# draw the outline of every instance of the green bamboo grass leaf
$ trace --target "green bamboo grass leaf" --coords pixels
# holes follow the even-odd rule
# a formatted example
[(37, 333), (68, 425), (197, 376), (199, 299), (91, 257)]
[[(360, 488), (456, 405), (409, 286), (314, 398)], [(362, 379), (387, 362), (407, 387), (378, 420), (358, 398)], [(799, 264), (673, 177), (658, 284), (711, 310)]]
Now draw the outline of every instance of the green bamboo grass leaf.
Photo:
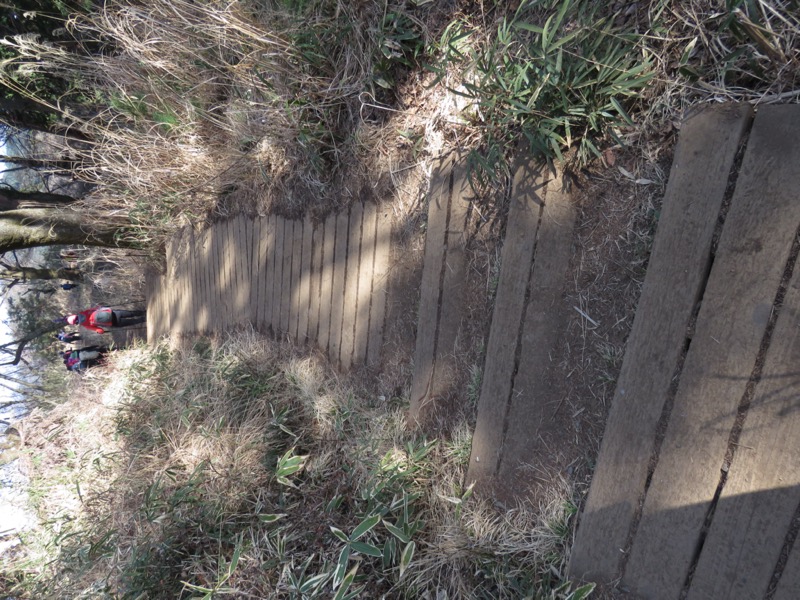
[(336, 589), (344, 579), (350, 556), (350, 545), (345, 545), (341, 550), (333, 578), (333, 588)]
[(352, 568), (343, 579), (339, 588), (333, 600), (343, 600), (354, 580), (359, 567), (359, 564)]
[(402, 553), (401, 557), (399, 577), (401, 579), (406, 571), (410, 565), (414, 555), (415, 549), (415, 542), (412, 541), (406, 545)]
[(335, 527), (331, 526), (330, 529), (331, 531), (337, 538), (346, 543), (348, 543), (350, 540), (346, 534), (341, 530)]
[(383, 556), (383, 552), (378, 548), (371, 544), (363, 542), (353, 542), (351, 545), (351, 549), (356, 552), (370, 556), (381, 558)]
[(381, 518), (379, 514), (376, 514), (364, 519), (353, 531), (349, 539), (349, 541), (353, 542), (357, 540), (377, 525)]
[(403, 530), (388, 522), (384, 520), (383, 523), (384, 527), (401, 542), (405, 544), (409, 543), (410, 539)]
[(259, 520), (263, 522), (268, 524), (276, 522), (281, 519), (287, 516), (286, 514), (283, 513), (279, 514), (268, 514), (258, 515)]
[(614, 108), (628, 125), (635, 125), (632, 119), (619, 102), (613, 96), (609, 99)]

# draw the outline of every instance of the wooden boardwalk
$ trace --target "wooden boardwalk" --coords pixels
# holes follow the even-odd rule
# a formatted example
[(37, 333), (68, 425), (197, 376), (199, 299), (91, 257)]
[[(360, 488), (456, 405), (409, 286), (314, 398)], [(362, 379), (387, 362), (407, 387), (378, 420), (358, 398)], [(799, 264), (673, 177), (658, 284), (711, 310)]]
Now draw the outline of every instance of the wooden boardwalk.
[(252, 219), (241, 216), (218, 223), (204, 231), (183, 230), (167, 246), (167, 273), (162, 276), (152, 274), (147, 278), (148, 338), (151, 342), (165, 335), (209, 333), (245, 325), (302, 343), (309, 342), (325, 351), (333, 363), (345, 371), (354, 365), (377, 364), (381, 354), (388, 278), (390, 227), (389, 215), (372, 204), (355, 204), (348, 212), (332, 215), (323, 223), (315, 224), (309, 220), (290, 220), (274, 216)]
[[(688, 119), (682, 129), (643, 290), (628, 343), (588, 500), (581, 516), (570, 564), (571, 577), (607, 582), (621, 580), (621, 586), (638, 597), (658, 599), (709, 599), (799, 598), (797, 529), (800, 499), (800, 269), (795, 268), (800, 220), (800, 106), (762, 106), (754, 120), (748, 106), (717, 106)], [(735, 156), (747, 140), (739, 173), (733, 172)], [(724, 200), (733, 186), (729, 204)]]
[[(800, 269), (795, 267), (800, 241), (800, 106), (762, 107), (755, 118), (749, 106), (718, 105), (693, 115), (682, 127), (644, 285), (626, 350), (590, 491), (580, 518), (569, 567), (570, 578), (620, 584), (636, 597), (677, 600), (773, 598), (783, 600), (800, 597), (800, 368)], [(148, 335), (207, 333), (244, 325), (321, 348), (339, 369), (381, 364), (386, 318), (391, 234), (389, 216), (367, 202), (319, 223), (275, 217), (230, 219), (201, 232), (186, 229), (167, 247), (167, 275), (148, 277)], [(552, 458), (561, 431), (558, 369), (553, 363), (572, 308), (566, 304), (577, 210), (555, 176), (522, 157), (515, 166), (498, 283), (487, 344), (467, 481), (486, 493), (512, 498), (524, 495), (534, 483), (531, 472)], [(456, 357), (468, 316), (463, 300), (469, 275), (468, 232), (472, 211), (464, 158), (456, 153), (439, 161), (431, 182), (412, 367), (409, 425), (423, 424), (435, 409), (460, 403)]]

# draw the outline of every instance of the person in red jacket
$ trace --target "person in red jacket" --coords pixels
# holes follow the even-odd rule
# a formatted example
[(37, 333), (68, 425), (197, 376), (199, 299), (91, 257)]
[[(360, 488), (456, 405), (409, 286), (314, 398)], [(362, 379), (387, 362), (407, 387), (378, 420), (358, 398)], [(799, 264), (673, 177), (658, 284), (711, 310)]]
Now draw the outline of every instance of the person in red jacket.
[(65, 319), (68, 324), (73, 325), (78, 325), (101, 334), (112, 328), (121, 327), (125, 327), (142, 323), (146, 320), (145, 311), (140, 310), (132, 311), (113, 309), (106, 307), (96, 307), (96, 308), (85, 310), (75, 314), (67, 315)]

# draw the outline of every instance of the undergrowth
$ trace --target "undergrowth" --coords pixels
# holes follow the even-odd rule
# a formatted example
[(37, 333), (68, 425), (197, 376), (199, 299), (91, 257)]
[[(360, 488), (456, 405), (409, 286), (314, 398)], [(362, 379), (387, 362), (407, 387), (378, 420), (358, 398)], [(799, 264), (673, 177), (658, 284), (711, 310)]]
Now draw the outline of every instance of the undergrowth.
[[(208, 598), (224, 595), (266, 598), (442, 597), (463, 598), (581, 598), (590, 588), (572, 592), (561, 577), (574, 506), (566, 483), (538, 511), (515, 510), (500, 515), (461, 486), (468, 455), (469, 427), (457, 426), (448, 438), (425, 440), (403, 430), (404, 414), (337, 381), (317, 359), (289, 354), (288, 349), (248, 334), (217, 344), (201, 339), (190, 349), (172, 352), (163, 347), (119, 352), (112, 372), (88, 378), (61, 412), (35, 415), (26, 430), (37, 510), (48, 518), (40, 531), (26, 533), (25, 544), (12, 560), (5, 555), (3, 591), (19, 598)], [(94, 434), (84, 435), (89, 422)]]

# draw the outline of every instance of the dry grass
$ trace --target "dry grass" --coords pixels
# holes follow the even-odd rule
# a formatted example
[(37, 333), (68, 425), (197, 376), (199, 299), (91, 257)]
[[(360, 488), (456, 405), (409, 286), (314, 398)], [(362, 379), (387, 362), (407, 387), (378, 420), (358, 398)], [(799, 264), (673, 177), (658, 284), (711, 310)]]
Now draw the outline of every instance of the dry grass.
[[(384, 562), (354, 545), (347, 569), (359, 565), (359, 575), (350, 591), (368, 588), (370, 597), (519, 597), (521, 593), (549, 593), (562, 578), (572, 505), (570, 488), (565, 482), (538, 511), (513, 511), (503, 516), (461, 488), (469, 445), (469, 427), (459, 426), (443, 440), (416, 440), (405, 430), (403, 413), (345, 386), (315, 356), (303, 356), (248, 333), (217, 344), (201, 340), (192, 348), (175, 351), (139, 348), (116, 354), (108, 371), (94, 370), (71, 390), (70, 401), (47, 414), (36, 412), (25, 424), (26, 447), (39, 514), (49, 515), (49, 525), (25, 537), (25, 550), (13, 559), (4, 555), (4, 572), (22, 582), (15, 597), (99, 597), (109, 594), (125, 597), (190, 597), (192, 589), (224, 589), (241, 597), (298, 597), (296, 589), (319, 574), (318, 589), (309, 584), (304, 597), (330, 597), (344, 544), (332, 533), (332, 526), (348, 534), (371, 515), (380, 514), (384, 523), (397, 524), (417, 548), (400, 577), (402, 541), (379, 523), (358, 540), (372, 547), (395, 549)], [(277, 470), (288, 451), (303, 458), (282, 484)]]

